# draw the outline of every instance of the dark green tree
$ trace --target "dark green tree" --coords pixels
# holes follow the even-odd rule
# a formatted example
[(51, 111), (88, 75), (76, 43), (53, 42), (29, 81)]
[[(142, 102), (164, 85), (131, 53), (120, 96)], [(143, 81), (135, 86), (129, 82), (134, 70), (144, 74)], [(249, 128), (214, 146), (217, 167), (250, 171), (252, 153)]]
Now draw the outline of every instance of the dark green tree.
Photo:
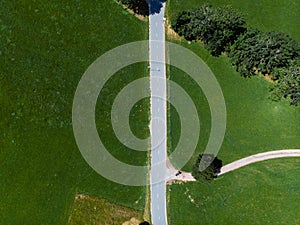
[(145, 16), (149, 15), (149, 8), (148, 4), (146, 0), (117, 0), (120, 2), (124, 5), (126, 6), (134, 12), (134, 13), (139, 14)]
[(190, 26), (191, 18), (192, 20), (191, 12), (183, 11), (181, 12), (180, 12), (176, 18), (176, 19), (171, 21), (171, 27), (181, 36), (185, 37), (186, 40), (195, 40), (197, 36), (193, 35), (192, 27)]
[(279, 78), (271, 89), (271, 99), (277, 101), (278, 101), (285, 98), (289, 100), (291, 105), (300, 105), (300, 63), (298, 62), (292, 62), (290, 67), (277, 69), (274, 71), (274, 75)]
[(214, 177), (216, 177), (218, 173), (219, 173), (222, 166), (222, 161), (212, 154), (200, 154), (197, 159), (192, 169), (192, 174), (195, 179), (201, 182), (208, 182), (212, 181)]
[(255, 29), (249, 29), (246, 33), (240, 36), (231, 47), (229, 56), (232, 63), (240, 74), (245, 77), (249, 77), (258, 73), (271, 75), (274, 80), (279, 79), (273, 73), (275, 68), (280, 68), (289, 67), (291, 60), (295, 59), (300, 56), (300, 51), (299, 44), (288, 35), (283, 33), (274, 31), (266, 32), (262, 32)]
[(208, 50), (210, 50), (213, 55), (219, 55), (223, 52), (227, 50), (229, 46), (233, 43), (238, 36), (246, 30), (245, 25), (245, 21), (242, 15), (230, 7), (226, 7), (214, 8), (208, 4), (204, 4), (201, 8), (191, 11), (185, 11), (180, 13), (171, 23), (172, 28), (180, 35), (185, 37), (185, 39), (190, 40), (199, 40), (203, 42)]

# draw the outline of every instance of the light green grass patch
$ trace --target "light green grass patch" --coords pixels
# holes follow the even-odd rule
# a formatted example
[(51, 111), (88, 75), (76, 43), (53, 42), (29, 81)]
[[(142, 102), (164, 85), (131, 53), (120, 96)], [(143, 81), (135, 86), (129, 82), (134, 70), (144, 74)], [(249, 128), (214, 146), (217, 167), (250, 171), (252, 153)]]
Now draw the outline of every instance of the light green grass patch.
[(297, 214), (300, 209), (299, 203), (300, 197), (298, 191), (300, 187), (299, 179), (300, 159), (275, 159), (254, 164), (248, 166), (221, 176), (210, 184), (195, 183), (175, 184), (169, 186), (170, 203), (169, 216), (170, 224), (174, 225), (189, 224), (193, 225), (204, 224), (225, 224), (223, 225), (238, 224), (244, 225), (251, 224), (289, 224), (294, 225), (299, 224), (300, 220)]
[(125, 207), (116, 204), (103, 199), (95, 198), (83, 195), (77, 194), (74, 203), (71, 215), (69, 219), (69, 225), (88, 224), (104, 224), (106, 225), (121, 224), (132, 219), (133, 218), (141, 222), (143, 218), (142, 212), (138, 211)]
[[(240, 76), (229, 63), (227, 58), (223, 56), (217, 58), (210, 56), (208, 52), (198, 43), (187, 44), (186, 42), (179, 43), (198, 54), (204, 60), (214, 73), (222, 89), (225, 100), (227, 113), (227, 126), (223, 144), (217, 156), (226, 164), (247, 156), (265, 151), (294, 148), (299, 148), (300, 144), (300, 129), (300, 108), (289, 106), (287, 102), (273, 102), (267, 97), (269, 96), (268, 89), (270, 84), (261, 77), (254, 77), (250, 79), (246, 79)], [(206, 99), (201, 90), (189, 76), (182, 71), (175, 68), (171, 67), (169, 73), (170, 79), (176, 82), (183, 87), (193, 100), (197, 108), (200, 121), (200, 135), (198, 145), (193, 158), (189, 162), (184, 169), (190, 171), (192, 166), (196, 159), (197, 155), (205, 150), (210, 131), (210, 124), (211, 122), (209, 106)], [(168, 137), (169, 151), (173, 150), (177, 144), (180, 133), (180, 129), (179, 118), (176, 114), (175, 109), (169, 108), (169, 135)]]

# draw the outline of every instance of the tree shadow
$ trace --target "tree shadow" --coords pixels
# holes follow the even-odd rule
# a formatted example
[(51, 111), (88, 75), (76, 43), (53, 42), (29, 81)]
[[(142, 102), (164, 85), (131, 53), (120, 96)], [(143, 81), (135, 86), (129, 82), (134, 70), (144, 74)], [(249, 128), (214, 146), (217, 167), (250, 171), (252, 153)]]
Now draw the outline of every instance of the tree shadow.
[(216, 157), (215, 157), (212, 163), (214, 164), (214, 169), (215, 167), (214, 174), (214, 178), (216, 178), (218, 176), (221, 171), (221, 169), (223, 165), (222, 160), (221, 160)]
[(146, 0), (148, 4), (149, 8), (149, 15), (152, 15), (158, 13), (156, 14), (160, 13), (161, 8), (163, 7), (163, 3), (167, 1), (165, 0)]
[(147, 16), (152, 15), (158, 13), (160, 13), (161, 8), (163, 7), (163, 3), (167, 1), (165, 0), (116, 0), (121, 3), (127, 7), (135, 13), (143, 16)]

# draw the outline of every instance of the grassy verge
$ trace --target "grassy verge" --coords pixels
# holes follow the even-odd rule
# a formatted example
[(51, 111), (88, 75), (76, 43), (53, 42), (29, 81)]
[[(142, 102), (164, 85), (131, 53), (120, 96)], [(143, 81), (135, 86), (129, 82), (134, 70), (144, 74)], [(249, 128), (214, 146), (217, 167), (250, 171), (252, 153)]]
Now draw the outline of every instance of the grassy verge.
[[(93, 171), (82, 158), (74, 140), (71, 122), (71, 113), (73, 97), (77, 85), (83, 73), (92, 62), (107, 51), (122, 44), (133, 41), (147, 39), (147, 23), (140, 21), (113, 1), (109, 0), (97, 1), (56, 1), (44, 2), (31, 0), (21, 1), (5, 1), (0, 2), (0, 69), (0, 141), (0, 177), (1, 181), (0, 192), (3, 197), (0, 202), (0, 216), (2, 224), (66, 224), (68, 220), (74, 198), (76, 192), (85, 193), (136, 209), (143, 210), (146, 191), (144, 187), (127, 187), (108, 181)], [(148, 76), (146, 63), (131, 66), (121, 71), (109, 81), (106, 87), (112, 92), (133, 79), (139, 77)], [(122, 152), (117, 152), (120, 147), (119, 143), (114, 144), (115, 137), (108, 134), (105, 138), (113, 154), (126, 162), (146, 164), (147, 156), (135, 154), (122, 147)], [(132, 129), (138, 129), (137, 123), (147, 124), (148, 112), (144, 111), (139, 113), (131, 112)], [(97, 112), (103, 115), (110, 110), (110, 105), (100, 105), (105, 96), (100, 96), (99, 101), (100, 107)], [(107, 117), (97, 121), (97, 126), (102, 128), (108, 125), (109, 121)], [(147, 100), (139, 104), (146, 107)], [(135, 130), (137, 134), (144, 131)]]

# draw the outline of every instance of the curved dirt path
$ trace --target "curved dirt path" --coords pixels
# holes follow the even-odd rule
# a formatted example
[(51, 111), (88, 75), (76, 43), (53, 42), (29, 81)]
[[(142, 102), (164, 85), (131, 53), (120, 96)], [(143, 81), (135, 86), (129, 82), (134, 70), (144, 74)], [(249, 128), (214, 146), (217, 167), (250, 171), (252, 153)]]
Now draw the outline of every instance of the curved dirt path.
[[(300, 157), (300, 149), (289, 149), (285, 150), (279, 150), (271, 151), (260, 153), (243, 158), (235, 161), (226, 165), (221, 168), (221, 172), (217, 175), (219, 176), (247, 165), (254, 163), (271, 159), (279, 158), (296, 157)], [(181, 174), (176, 176), (177, 170), (172, 166), (170, 162), (169, 161), (167, 166), (169, 173), (169, 178), (168, 183), (170, 183), (173, 181), (182, 181), (186, 182), (191, 181), (195, 181), (195, 180), (191, 174), (191, 173), (182, 172)]]
[(256, 154), (233, 162), (226, 165), (221, 168), (221, 172), (218, 175), (218, 176), (229, 172), (245, 166), (250, 164), (266, 160), (278, 158), (293, 157), (300, 157), (300, 149), (289, 149), (285, 150), (278, 150), (265, 152)]

